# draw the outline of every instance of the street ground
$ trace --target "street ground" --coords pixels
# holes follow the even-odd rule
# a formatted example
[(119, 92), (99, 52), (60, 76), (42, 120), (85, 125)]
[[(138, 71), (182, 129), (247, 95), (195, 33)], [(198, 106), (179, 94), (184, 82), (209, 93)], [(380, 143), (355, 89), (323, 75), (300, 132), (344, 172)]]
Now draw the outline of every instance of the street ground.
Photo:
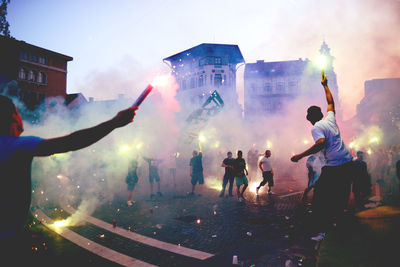
[[(128, 206), (124, 197), (118, 196), (112, 201), (105, 202), (95, 210), (92, 216), (110, 224), (115, 220), (116, 226), (154, 239), (214, 255), (209, 258), (201, 260), (147, 245), (130, 239), (90, 223), (68, 227), (72, 231), (96, 243), (144, 262), (159, 266), (231, 266), (234, 254), (238, 259), (238, 265), (246, 266), (387, 266), (395, 260), (393, 241), (397, 241), (400, 236), (400, 230), (396, 226), (400, 220), (393, 201), (375, 209), (371, 209), (356, 215), (350, 212), (345, 224), (330, 232), (319, 248), (316, 242), (310, 240), (310, 229), (308, 228), (309, 206), (301, 204), (301, 194), (294, 181), (287, 180), (284, 187), (275, 187), (275, 194), (271, 196), (266, 194), (266, 187), (257, 198), (250, 190), (245, 196), (247, 201), (240, 202), (234, 197), (218, 198), (218, 191), (205, 187), (201, 195), (188, 196), (186, 190), (179, 188), (175, 191), (171, 190), (155, 198), (146, 197), (136, 200), (133, 206)], [(45, 266), (51, 266), (56, 263), (102, 266), (120, 266), (114, 262), (102, 258), (77, 246), (46, 228), (33, 217), (31, 221), (37, 223), (27, 228), (27, 238), (30, 242), (32, 262)], [(57, 202), (50, 202), (42, 209), (52, 220), (64, 219), (70, 216)], [(77, 208), (76, 203), (71, 203), (72, 207)], [(375, 215), (368, 214), (376, 210)]]

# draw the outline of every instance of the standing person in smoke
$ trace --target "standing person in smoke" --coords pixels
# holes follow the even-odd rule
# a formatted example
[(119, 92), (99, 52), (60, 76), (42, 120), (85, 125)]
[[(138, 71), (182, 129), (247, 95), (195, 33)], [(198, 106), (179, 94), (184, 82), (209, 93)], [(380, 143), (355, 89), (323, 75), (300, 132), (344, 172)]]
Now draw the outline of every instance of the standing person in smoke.
[(190, 175), (191, 179), (192, 189), (191, 193), (188, 195), (194, 195), (195, 187), (198, 182), (199, 186), (199, 194), (197, 195), (201, 196), (202, 188), (202, 186), (204, 183), (203, 169), (202, 162), (202, 149), (200, 141), (199, 144), (199, 153), (195, 150), (193, 151), (191, 160), (190, 161)]
[(137, 173), (138, 167), (138, 157), (136, 153), (129, 165), (128, 169), (128, 173), (126, 179), (128, 194), (127, 198), (127, 202), (128, 206), (129, 206), (133, 205), (132, 198), (132, 194), (135, 187), (138, 182), (139, 178)]
[[(246, 162), (243, 157), (243, 153), (240, 149), (237, 153), (237, 157), (235, 160), (234, 164), (235, 178), (237, 189), (237, 193), (238, 199), (240, 202), (244, 200), (244, 193), (248, 186), (248, 180), (246, 176), (247, 174), (248, 176), (248, 171), (246, 166)], [(243, 185), (242, 191), (240, 193), (240, 187)]]
[(355, 201), (355, 206), (357, 210), (360, 210), (366, 202), (371, 193), (371, 180), (370, 176), (368, 172), (367, 164), (364, 160), (364, 154), (362, 151), (358, 151), (356, 160), (354, 162), (354, 170), (353, 185), (352, 189)]
[(321, 173), (321, 169), (324, 164), (324, 159), (321, 157), (320, 152), (313, 155), (309, 156), (306, 162), (306, 165), (308, 177), (308, 182), (307, 187), (304, 192), (303, 194), (302, 201), (306, 202), (308, 198), (308, 194), (315, 186), (315, 184), (319, 177)]
[(162, 160), (155, 158), (157, 157), (153, 155), (153, 156), (149, 158), (143, 156), (143, 159), (148, 163), (149, 169), (149, 173), (150, 193), (150, 198), (154, 198), (155, 196), (153, 188), (154, 181), (158, 182), (157, 183), (157, 190), (158, 188), (157, 194), (158, 196), (162, 196), (160, 183), (159, 166), (162, 161)]
[(177, 161), (179, 156), (179, 152), (175, 152), (170, 158), (168, 173), (169, 173), (170, 179), (173, 184), (175, 191), (177, 186), (176, 179), (176, 175)]
[(229, 181), (229, 190), (228, 188), (229, 196), (233, 198), (232, 189), (233, 191), (234, 176), (235, 178), (233, 166), (235, 161), (235, 160), (232, 156), (232, 152), (228, 151), (230, 152), (227, 152), (227, 158), (224, 159), (221, 165), (221, 167), (224, 167), (225, 169), (225, 173), (223, 177), (223, 181), (221, 193), (220, 193), (219, 197), (224, 197), (226, 186)]
[(260, 161), (259, 163), (259, 167), (262, 173), (263, 179), (263, 180), (256, 189), (256, 193), (258, 197), (258, 195), (259, 189), (263, 186), (268, 183), (268, 194), (273, 194), (272, 190), (271, 192), (273, 185), (274, 187), (274, 182), (273, 178), (274, 174), (269, 158), (271, 157), (271, 152), (270, 150), (266, 150), (264, 156)]
[[(0, 250), (3, 256), (2, 261), (7, 262), (6, 257), (11, 257), (12, 262), (17, 265), (15, 262), (20, 259), (26, 260), (22, 255), (25, 245), (30, 246), (29, 240), (25, 240), (27, 234), (23, 229), (28, 217), (29, 208), (31, 203), (31, 164), (34, 156), (49, 156), (58, 153), (63, 153), (82, 149), (95, 143), (117, 128), (123, 127), (133, 121), (137, 107), (132, 107), (121, 111), (113, 118), (90, 128), (80, 130), (64, 136), (48, 139), (44, 139), (32, 136), (21, 136), (24, 129), (22, 119), (17, 109), (12, 100), (7, 97), (0, 95), (0, 172), (1, 176), (0, 183), (0, 213), (5, 217), (0, 220)], [(17, 250), (18, 252), (18, 257), (14, 257)]]
[(318, 152), (322, 150), (325, 157), (325, 165), (322, 169), (321, 175), (315, 185), (312, 205), (315, 227), (315, 231), (319, 234), (311, 239), (318, 241), (323, 240), (332, 223), (334, 216), (338, 218), (342, 215), (347, 205), (350, 192), (353, 169), (353, 158), (351, 154), (345, 146), (336, 122), (334, 101), (330, 90), (328, 86), (328, 80), (323, 73), (321, 83), (324, 89), (328, 106), (325, 119), (319, 106), (310, 106), (307, 111), (307, 120), (313, 125), (311, 133), (316, 143), (300, 154), (295, 155), (290, 159), (294, 162), (297, 162), (304, 157)]
[(260, 157), (258, 150), (254, 148), (254, 144), (253, 146), (248, 152), (247, 157), (249, 168), (249, 179), (251, 182), (251, 179), (256, 177), (257, 175), (258, 163), (259, 155)]

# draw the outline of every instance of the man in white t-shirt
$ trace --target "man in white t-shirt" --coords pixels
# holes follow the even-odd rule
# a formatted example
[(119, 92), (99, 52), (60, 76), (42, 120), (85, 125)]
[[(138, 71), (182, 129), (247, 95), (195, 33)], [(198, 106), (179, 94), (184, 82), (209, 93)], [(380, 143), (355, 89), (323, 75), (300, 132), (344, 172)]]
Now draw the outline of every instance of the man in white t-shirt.
[(315, 143), (310, 148), (299, 154), (295, 155), (290, 159), (294, 162), (297, 162), (304, 157), (322, 151), (325, 158), (325, 165), (322, 169), (321, 174), (315, 185), (312, 203), (312, 208), (315, 221), (315, 230), (320, 233), (312, 240), (321, 241), (325, 236), (325, 234), (332, 224), (333, 217), (340, 217), (347, 205), (348, 199), (350, 192), (353, 169), (353, 159), (351, 154), (345, 146), (336, 122), (335, 113), (334, 101), (328, 85), (327, 77), (323, 75), (321, 83), (324, 89), (328, 105), (326, 117), (324, 119), (320, 107), (316, 106), (309, 107), (307, 111), (307, 119), (313, 125), (312, 129), (312, 133)]
[(256, 189), (256, 193), (258, 196), (259, 189), (263, 186), (268, 183), (268, 194), (272, 194), (272, 188), (274, 185), (273, 177), (274, 173), (269, 160), (269, 157), (271, 157), (271, 152), (270, 150), (266, 150), (264, 156), (259, 162), (259, 167), (262, 173), (263, 179), (263, 180)]
[(3, 217), (0, 221), (0, 250), (6, 256), (12, 256), (17, 250), (22, 253), (24, 242), (21, 238), (23, 231), (23, 227), (26, 222), (31, 202), (31, 165), (33, 157), (38, 156), (49, 156), (56, 153), (61, 153), (78, 150), (88, 146), (96, 142), (108, 134), (115, 129), (129, 124), (134, 119), (136, 107), (127, 109), (119, 112), (115, 117), (96, 126), (89, 128), (77, 131), (65, 136), (55, 138), (47, 139), (31, 136), (20, 136), (24, 130), (22, 120), (20, 115), (12, 100), (0, 94), (0, 209), (0, 213)]

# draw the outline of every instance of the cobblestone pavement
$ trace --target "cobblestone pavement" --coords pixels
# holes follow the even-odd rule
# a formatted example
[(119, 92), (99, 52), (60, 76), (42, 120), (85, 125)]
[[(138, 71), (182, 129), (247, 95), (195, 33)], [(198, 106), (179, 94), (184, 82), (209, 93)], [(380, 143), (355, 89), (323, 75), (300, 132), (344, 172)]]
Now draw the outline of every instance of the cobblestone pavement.
[[(217, 191), (209, 188), (204, 188), (201, 196), (189, 196), (183, 188), (167, 191), (164, 195), (153, 198), (147, 197), (136, 199), (132, 206), (128, 206), (124, 198), (116, 197), (113, 201), (105, 202), (95, 210), (92, 216), (111, 224), (114, 219), (117, 226), (162, 241), (216, 255), (206, 260), (200, 260), (152, 247), (126, 238), (89, 223), (79, 226), (70, 227), (70, 229), (87, 238), (119, 252), (152, 264), (162, 266), (230, 266), (234, 255), (238, 256), (239, 264), (243, 266), (314, 266), (314, 245), (305, 234), (303, 222), (307, 213), (300, 203), (301, 188), (296, 187), (296, 181), (288, 179), (280, 188), (275, 186), (276, 192), (271, 196), (266, 194), (266, 189), (257, 196), (249, 190), (245, 195), (246, 201), (239, 202), (236, 197), (228, 197), (220, 198)], [(51, 217), (68, 217), (67, 213), (49, 207), (46, 214)]]

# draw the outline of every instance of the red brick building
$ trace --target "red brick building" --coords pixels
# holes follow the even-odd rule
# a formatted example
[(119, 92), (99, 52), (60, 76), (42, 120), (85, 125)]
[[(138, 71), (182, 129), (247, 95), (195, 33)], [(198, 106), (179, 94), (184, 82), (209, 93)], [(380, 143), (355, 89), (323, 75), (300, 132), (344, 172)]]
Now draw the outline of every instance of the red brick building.
[(49, 97), (62, 97), (64, 100), (66, 96), (67, 68), (68, 61), (73, 61), (72, 57), (68, 56), (18, 40), (0, 35), (0, 93), (6, 93), (16, 97), (23, 101), (29, 109), (34, 109), (44, 101), (47, 105)]

